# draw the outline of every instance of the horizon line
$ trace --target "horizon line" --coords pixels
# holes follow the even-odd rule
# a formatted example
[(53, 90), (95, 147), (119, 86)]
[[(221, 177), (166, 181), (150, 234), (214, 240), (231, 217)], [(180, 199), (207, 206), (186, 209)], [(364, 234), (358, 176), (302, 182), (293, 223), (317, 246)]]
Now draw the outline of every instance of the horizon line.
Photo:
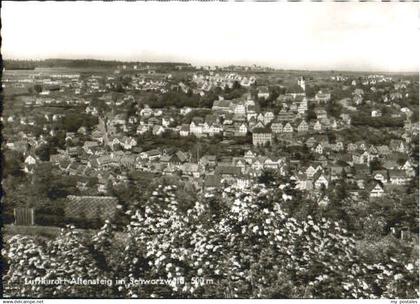
[(2, 57), (2, 61), (37, 61), (39, 62), (49, 60), (70, 60), (79, 61), (90, 60), (108, 62), (131, 63), (148, 63), (152, 64), (161, 63), (186, 64), (190, 65), (194, 67), (202, 67), (206, 66), (213, 67), (227, 67), (231, 66), (248, 67), (256, 67), (267, 68), (275, 70), (292, 71), (322, 72), (339, 72), (362, 73), (376, 73), (399, 74), (407, 73), (411, 74), (418, 73), (420, 77), (420, 67), (416, 70), (389, 71), (377, 69), (355, 69), (353, 70), (338, 68), (313, 69), (309, 68), (286, 68), (274, 67), (270, 65), (264, 65), (253, 63), (242, 63), (220, 64), (207, 64), (195, 64), (190, 62), (176, 61), (145, 61), (130, 59), (132, 60), (110, 59), (106, 59), (97, 57), (91, 58), (80, 58), (58, 57), (54, 57), (38, 59), (7, 58)]

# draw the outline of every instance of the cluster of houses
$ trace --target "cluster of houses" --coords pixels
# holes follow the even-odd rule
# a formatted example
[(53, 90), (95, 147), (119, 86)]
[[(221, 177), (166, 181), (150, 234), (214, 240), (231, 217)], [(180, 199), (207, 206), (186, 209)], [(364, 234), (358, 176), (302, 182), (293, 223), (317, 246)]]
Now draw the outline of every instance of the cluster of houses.
[[(282, 175), (290, 174), (290, 178), (296, 182), (296, 187), (303, 191), (310, 191), (327, 189), (334, 180), (343, 178), (348, 182), (355, 184), (353, 192), (363, 190), (368, 191), (370, 197), (381, 197), (389, 186), (405, 186), (416, 174), (416, 164), (406, 156), (408, 149), (406, 143), (400, 140), (392, 140), (390, 145), (375, 146), (360, 142), (345, 144), (341, 142), (337, 144), (341, 149), (334, 148), (324, 137), (311, 137), (304, 143), (320, 156), (305, 167), (298, 161), (293, 161), (288, 156), (277, 157), (260, 155), (256, 152), (249, 150), (241, 157), (219, 157), (215, 155), (204, 155), (197, 161), (193, 163), (190, 151), (183, 151), (172, 148), (143, 151), (135, 145), (130, 149), (117, 151), (107, 152), (96, 141), (85, 141), (83, 146), (69, 147), (65, 150), (59, 150), (57, 154), (51, 155), (50, 162), (54, 165), (64, 174), (97, 178), (97, 194), (107, 194), (107, 182), (111, 181), (115, 184), (127, 182), (127, 172), (134, 170), (159, 174), (177, 174), (191, 180), (198, 188), (209, 190), (228, 184), (241, 188), (247, 187), (266, 169), (271, 169)], [(41, 162), (34, 154), (25, 152), (24, 171), (33, 174), (35, 166)], [(334, 149), (340, 151), (347, 151), (332, 157), (326, 158), (324, 149)], [(371, 160), (379, 159), (382, 163), (382, 169), (373, 171), (370, 166)]]
[(220, 74), (212, 72), (208, 72), (210, 73), (206, 75), (202, 74), (193, 74), (192, 82), (196, 84), (197, 87), (195, 93), (202, 95), (214, 88), (219, 87), (223, 89), (227, 87), (228, 88), (232, 88), (235, 82), (237, 82), (243, 87), (248, 87), (256, 83), (256, 76), (244, 76), (234, 73)]
[[(141, 172), (159, 175), (174, 175), (189, 181), (199, 190), (208, 191), (229, 185), (242, 189), (252, 184), (264, 170), (272, 170), (293, 180), (297, 188), (309, 195), (326, 192), (337, 180), (345, 180), (354, 196), (363, 191), (371, 198), (381, 197), (390, 189), (406, 186), (416, 174), (418, 164), (408, 156), (411, 151), (410, 141), (412, 136), (418, 133), (418, 124), (407, 120), (400, 133), (406, 135), (400, 139), (393, 139), (388, 144), (372, 145), (363, 141), (349, 142), (336, 133), (335, 140), (331, 140), (324, 134), (326, 130), (337, 131), (351, 127), (351, 118), (347, 110), (338, 117), (329, 116), (325, 105), (331, 101), (331, 93), (324, 89), (311, 98), (306, 97), (306, 83), (303, 77), (299, 79), (297, 87), (279, 96), (273, 101), (275, 109), (261, 108), (258, 99), (267, 99), (271, 96), (267, 86), (257, 86), (257, 101), (252, 99), (250, 93), (231, 101), (220, 98), (214, 101), (211, 108), (196, 116), (192, 115), (197, 109), (186, 107), (179, 109), (164, 108), (160, 109), (152, 108), (146, 105), (131, 112), (126, 111), (126, 104), (135, 104), (134, 95), (128, 94), (115, 98), (110, 94), (103, 94), (98, 100), (108, 105), (115, 105), (120, 111), (108, 113), (104, 119), (97, 107), (91, 103), (89, 98), (81, 98), (80, 93), (99, 92), (104, 88), (108, 90), (117, 77), (111, 76), (90, 76), (83, 80), (71, 77), (63, 81), (80, 97), (59, 101), (85, 109), (85, 113), (98, 117), (99, 124), (90, 131), (84, 126), (75, 132), (66, 132), (65, 141), (66, 147), (49, 156), (57, 174), (79, 177), (78, 189), (91, 200), (109, 195), (109, 183), (129, 185), (133, 174)], [(243, 156), (203, 155), (197, 158), (192, 157), (192, 152), (173, 148), (160, 148), (144, 151), (141, 144), (142, 135), (149, 132), (154, 136), (160, 136), (168, 131), (177, 133), (182, 137), (190, 136), (201, 137), (213, 136), (232, 137), (244, 137), (252, 134), (253, 149), (246, 147)], [(45, 136), (20, 136), (6, 142), (6, 148), (24, 153), (23, 171), (30, 175), (36, 173), (36, 167), (45, 163), (35, 155), (34, 150), (47, 142), (46, 137), (55, 135), (48, 126), (63, 119), (63, 113), (44, 114), (43, 120)], [(193, 86), (180, 82), (176, 86), (186, 93), (194, 86), (197, 94), (205, 94), (215, 87), (232, 87), (236, 81), (246, 88), (256, 83), (255, 77), (232, 73), (220, 74), (211, 72), (207, 74), (195, 74), (192, 78)], [(306, 147), (312, 156), (304, 162), (287, 153), (276, 154), (258, 148), (283, 140), (301, 148)], [(167, 80), (147, 80), (143, 77), (132, 75), (131, 80), (126, 89), (161, 91), (167, 89)], [(34, 126), (38, 120), (33, 116), (22, 117), (14, 114), (5, 117), (7, 123)], [(408, 82), (399, 82), (394, 85), (395, 92), (386, 97), (393, 101), (404, 97)], [(362, 103), (366, 92), (358, 87), (351, 90), (349, 99), (356, 105)], [(58, 98), (39, 97), (27, 99), (28, 104), (56, 105)], [(365, 79), (369, 85), (389, 80), (373, 76)], [(308, 110), (311, 103), (316, 118), (308, 119)], [(335, 81), (346, 81), (349, 79), (336, 76)], [(372, 111), (371, 115), (377, 117), (382, 113)], [(376, 167), (371, 166), (375, 160), (381, 164)], [(182, 118), (191, 117), (187, 124)], [(72, 202), (80, 199), (72, 197)], [(407, 108), (407, 117), (411, 110)]]

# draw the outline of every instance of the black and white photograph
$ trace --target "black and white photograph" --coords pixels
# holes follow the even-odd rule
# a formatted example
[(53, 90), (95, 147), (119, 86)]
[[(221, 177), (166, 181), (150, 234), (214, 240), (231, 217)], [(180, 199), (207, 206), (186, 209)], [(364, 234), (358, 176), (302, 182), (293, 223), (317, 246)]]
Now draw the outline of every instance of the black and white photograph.
[(103, 1), (10, 1), (1, 3), (1, 146), (2, 296), (4, 303), (17, 303), (13, 299), (59, 300), (64, 299), (194, 299), (274, 299), (282, 300), (357, 299), (363, 302), (379, 298), (388, 303), (419, 303), (419, 106), (420, 2), (335, 2)]

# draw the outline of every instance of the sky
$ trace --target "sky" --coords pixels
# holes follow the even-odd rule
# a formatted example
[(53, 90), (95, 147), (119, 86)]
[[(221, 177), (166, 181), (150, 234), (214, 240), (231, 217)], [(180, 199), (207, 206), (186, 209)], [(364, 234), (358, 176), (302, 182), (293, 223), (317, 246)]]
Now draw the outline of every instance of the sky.
[(2, 2), (1, 16), (2, 20), (2, 54), (5, 59), (86, 58), (132, 61), (171, 61), (191, 63), (195, 65), (261, 65), (284, 69), (335, 70), (359, 70), (395, 72), (419, 71), (420, 46), (420, 3), (385, 3), (331, 2), (327, 3), (297, 2), (95, 2)]

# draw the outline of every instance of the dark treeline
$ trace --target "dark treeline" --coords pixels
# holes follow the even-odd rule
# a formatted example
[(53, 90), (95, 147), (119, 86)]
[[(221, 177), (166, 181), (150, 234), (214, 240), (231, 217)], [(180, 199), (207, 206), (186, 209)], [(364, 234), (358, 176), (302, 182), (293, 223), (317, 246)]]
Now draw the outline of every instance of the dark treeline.
[(160, 67), (164, 68), (180, 66), (190, 66), (190, 64), (184, 63), (160, 62), (130, 62), (101, 60), (91, 59), (48, 59), (44, 60), (4, 60), (3, 65), (5, 69), (31, 69), (38, 68), (65, 67), (72, 68), (107, 67), (115, 67), (123, 64), (132, 65), (136, 64), (139, 65), (149, 65), (155, 67)]

